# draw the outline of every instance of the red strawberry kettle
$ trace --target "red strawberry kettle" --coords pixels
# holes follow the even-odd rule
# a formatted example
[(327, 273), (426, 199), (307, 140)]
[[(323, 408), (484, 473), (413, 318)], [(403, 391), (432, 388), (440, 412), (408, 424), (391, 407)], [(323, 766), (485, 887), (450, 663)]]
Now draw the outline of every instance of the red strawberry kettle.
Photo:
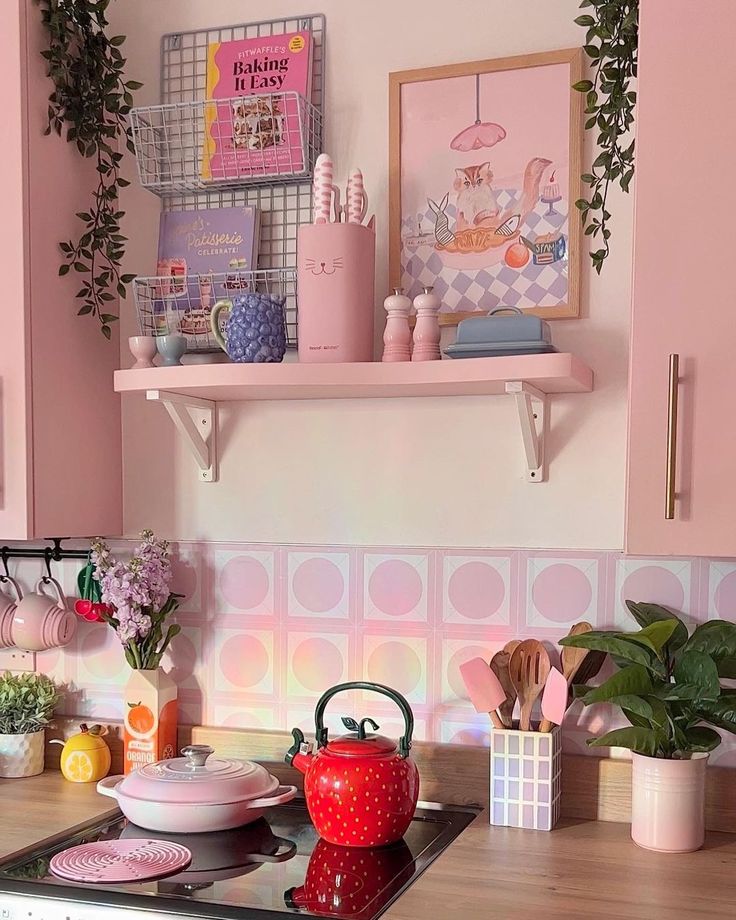
[[(319, 836), (331, 843), (345, 846), (372, 847), (387, 845), (399, 840), (407, 830), (416, 809), (419, 789), (419, 775), (415, 764), (409, 758), (414, 719), (410, 706), (402, 695), (389, 687), (367, 682), (347, 682), (327, 690), (317, 703), (315, 718), (317, 751), (313, 754), (300, 728), (293, 729), (294, 743), (285, 756), (286, 762), (292, 764), (305, 775), (304, 789), (308, 811)], [(386, 695), (400, 707), (405, 721), (405, 732), (398, 744), (382, 735), (366, 734), (365, 724), (369, 723), (376, 730), (380, 727), (369, 717), (358, 722), (344, 717), (343, 724), (354, 731), (330, 741), (323, 720), (326, 705), (335, 694), (347, 690), (370, 690)]]

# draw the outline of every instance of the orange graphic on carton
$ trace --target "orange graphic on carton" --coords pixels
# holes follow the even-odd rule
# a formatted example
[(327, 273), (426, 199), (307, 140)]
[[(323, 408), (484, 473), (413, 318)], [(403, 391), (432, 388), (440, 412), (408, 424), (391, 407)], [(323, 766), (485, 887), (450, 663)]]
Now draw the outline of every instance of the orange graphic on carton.
[(124, 774), (146, 764), (175, 757), (177, 745), (177, 689), (172, 680), (163, 671), (134, 671), (127, 684), (125, 694), (124, 735)]

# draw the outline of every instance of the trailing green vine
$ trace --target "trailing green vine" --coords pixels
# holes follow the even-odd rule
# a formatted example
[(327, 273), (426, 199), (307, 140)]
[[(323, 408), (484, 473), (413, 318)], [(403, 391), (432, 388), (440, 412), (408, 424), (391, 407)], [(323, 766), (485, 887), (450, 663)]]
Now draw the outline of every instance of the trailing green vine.
[(579, 81), (572, 87), (586, 95), (586, 130), (596, 130), (599, 152), (589, 172), (582, 175), (582, 181), (590, 187), (590, 197), (580, 199), (575, 203), (581, 212), (586, 236), (602, 238), (602, 247), (590, 253), (594, 268), (600, 274), (604, 262), (610, 252), (611, 231), (609, 225), (608, 196), (611, 184), (616, 182), (627, 193), (634, 175), (635, 142), (630, 136), (636, 105), (636, 92), (629, 88), (637, 75), (639, 0), (582, 0), (579, 8), (591, 10), (574, 21), (586, 30), (585, 52), (593, 69), (592, 78)]
[(65, 260), (58, 270), (63, 277), (73, 270), (85, 277), (77, 296), (82, 302), (78, 315), (90, 315), (98, 320), (106, 339), (111, 338), (111, 324), (119, 317), (110, 311), (117, 296), (126, 297), (125, 285), (136, 276), (120, 273), (127, 238), (121, 233), (120, 222), (125, 213), (118, 209), (119, 190), (130, 184), (119, 173), (123, 154), (119, 148), (121, 140), (133, 152), (132, 134), (125, 119), (133, 103), (132, 93), (143, 84), (125, 80), (124, 72), (126, 61), (119, 49), (126, 39), (121, 35), (108, 37), (106, 12), (111, 0), (35, 0), (40, 4), (42, 20), (49, 37), (48, 48), (42, 52), (55, 90), (49, 98), (47, 135), (53, 130), (61, 136), (64, 130), (67, 141), (75, 143), (81, 155), (96, 160), (98, 180), (89, 209), (76, 214), (85, 227), (77, 241), (71, 240), (59, 243)]

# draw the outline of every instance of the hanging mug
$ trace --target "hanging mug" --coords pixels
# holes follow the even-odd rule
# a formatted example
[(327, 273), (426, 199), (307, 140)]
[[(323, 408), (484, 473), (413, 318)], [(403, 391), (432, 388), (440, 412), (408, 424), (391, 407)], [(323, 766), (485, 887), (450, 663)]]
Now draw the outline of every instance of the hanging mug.
[(13, 621), (17, 605), (22, 599), (22, 592), (17, 582), (9, 576), (5, 576), (0, 579), (4, 585), (9, 584), (15, 594), (15, 600), (3, 592), (0, 592), (0, 649), (9, 648), (13, 647), (12, 630)]
[[(76, 617), (67, 608), (66, 600), (60, 585), (55, 579), (47, 576), (41, 579), (36, 586), (36, 592), (25, 595), (15, 609), (11, 630), (13, 644), (20, 649), (33, 652), (38, 652), (67, 645), (73, 637), (76, 629)], [(56, 596), (55, 600), (46, 595), (43, 588), (50, 585)]]

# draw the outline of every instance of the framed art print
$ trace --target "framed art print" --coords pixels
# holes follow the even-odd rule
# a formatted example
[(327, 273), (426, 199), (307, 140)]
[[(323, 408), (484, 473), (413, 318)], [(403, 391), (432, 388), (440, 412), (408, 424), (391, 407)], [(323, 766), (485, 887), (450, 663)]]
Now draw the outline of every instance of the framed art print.
[(582, 74), (582, 50), (572, 49), (390, 74), (390, 273), (392, 286), (400, 286), (411, 299), (430, 284), (442, 300), (441, 322), (452, 325), (469, 314), (508, 305), (547, 318), (578, 317), (582, 226), (575, 202), (581, 195), (582, 95), (571, 88)]

